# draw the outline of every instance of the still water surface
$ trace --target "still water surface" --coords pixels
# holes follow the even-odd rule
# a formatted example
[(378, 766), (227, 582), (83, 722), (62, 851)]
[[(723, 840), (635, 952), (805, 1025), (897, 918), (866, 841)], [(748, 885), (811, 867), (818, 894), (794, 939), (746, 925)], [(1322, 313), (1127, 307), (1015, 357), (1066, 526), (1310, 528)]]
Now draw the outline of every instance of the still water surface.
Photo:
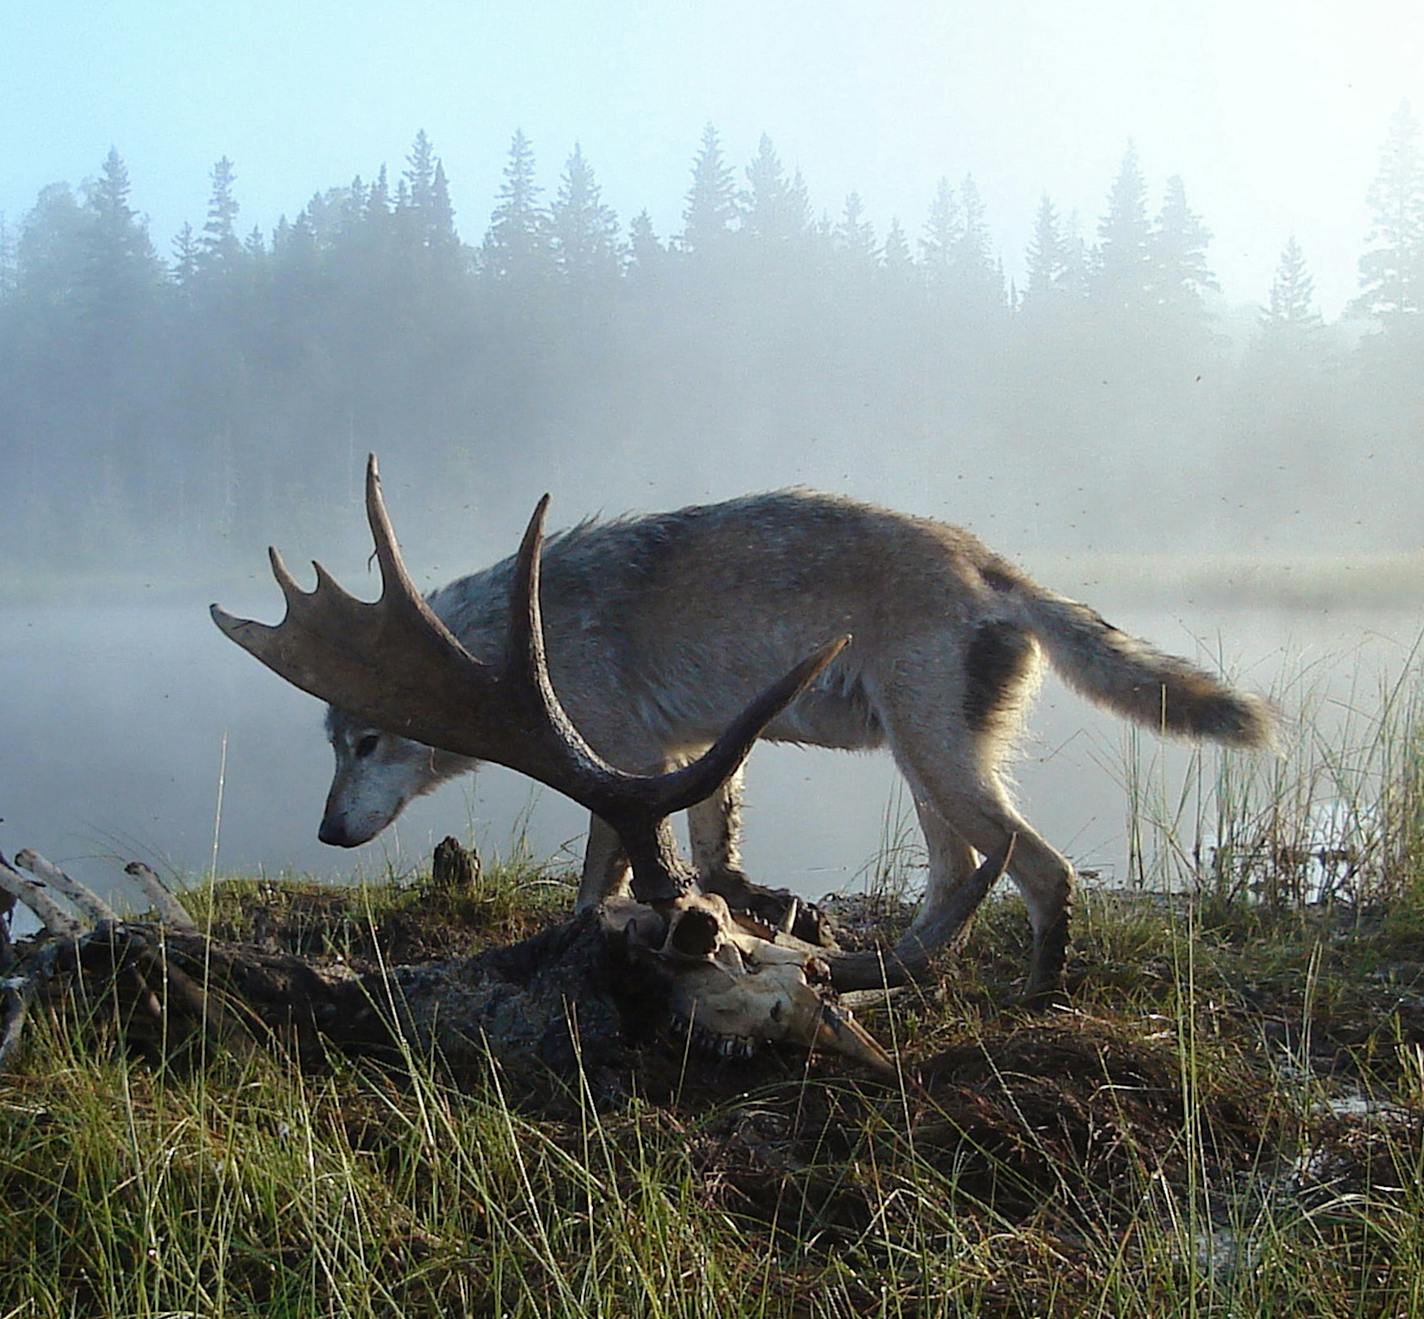
[[(218, 871), (377, 876), (420, 866), (443, 835), (473, 836), (484, 853), (508, 853), (522, 833), (536, 857), (579, 857), (586, 823), (577, 807), (507, 771), (491, 767), (410, 806), (393, 829), (355, 853), (325, 848), (315, 837), (331, 767), (319, 703), (282, 682), (220, 636), (207, 617), (205, 600), (119, 606), (0, 605), (0, 851), (33, 847), (102, 889), (119, 872), (115, 860), (144, 859), (166, 874), (199, 877), (216, 861)], [(1389, 611), (1118, 607), (1100, 590), (1091, 601), (1115, 623), (1167, 649), (1215, 663), (1218, 656), (1245, 687), (1285, 690), (1283, 704), (1293, 714), (1307, 688), (1320, 721), (1374, 709), (1381, 675), (1399, 674), (1424, 624), (1424, 608)], [(746, 858), (755, 876), (814, 896), (851, 883), (873, 864), (899, 819), (913, 820), (888, 757), (760, 746), (749, 763)], [(1017, 767), (1018, 796), (1027, 817), (1055, 845), (1108, 882), (1126, 879), (1125, 724), (1083, 702), (1050, 677), (1034, 709)], [(1189, 756), (1174, 746), (1160, 756), (1160, 781), (1172, 793)], [(273, 613), (269, 593), (231, 602), (237, 612)]]

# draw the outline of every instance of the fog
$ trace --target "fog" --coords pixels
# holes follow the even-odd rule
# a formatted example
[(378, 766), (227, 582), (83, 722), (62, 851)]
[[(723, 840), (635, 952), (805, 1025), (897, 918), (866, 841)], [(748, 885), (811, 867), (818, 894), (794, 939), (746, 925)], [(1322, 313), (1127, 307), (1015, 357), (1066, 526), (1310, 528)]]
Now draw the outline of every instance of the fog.
[[(409, 871), (445, 832), (474, 836), (484, 850), (576, 858), (585, 825), (575, 808), (501, 770), (443, 790), (354, 856), (314, 841), (330, 763), (317, 706), (224, 641), (205, 616), (209, 600), (273, 621), (281, 611), (263, 552), (270, 541), (374, 595), (359, 490), (366, 452), (376, 450), (407, 560), (424, 589), (508, 555), (539, 495), (552, 493), (554, 525), (804, 483), (971, 527), (999, 551), (1164, 647), (1230, 666), (1260, 690), (1313, 666), (1331, 693), (1359, 692), (1358, 673), (1402, 665), (1421, 624), (1419, 435), (1424, 413), (1424, 157), (1416, 114), (1421, 24), (1412, 15), (1368, 38), (1368, 14), (1249, 6), (1232, 45), (1224, 8), (1162, 26), (1124, 9), (1112, 38), (1101, 15), (1069, 35), (1044, 6), (993, 26), (967, 9), (911, 7), (872, 33), (846, 9), (799, 29), (736, 7), (634, 23), (600, 73), (618, 26), (486, 10), (478, 22), (440, 7), (395, 49), (437, 51), (423, 77), (398, 79), (361, 41), (376, 19), (360, 6), (330, 14), (331, 30), (296, 32), (255, 93), (235, 86), (272, 52), (259, 5), (227, 38), (231, 57), (198, 92), (184, 48), (142, 4), (125, 30), (61, 4), (0, 53), (0, 69), (30, 108), (0, 129), (10, 162), (0, 198), (0, 851), (30, 846), (77, 865), (138, 856), (168, 870)], [(750, 765), (749, 862), (759, 876), (815, 893), (855, 880), (909, 817), (889, 760), (761, 748)], [(1120, 725), (1049, 684), (1018, 771), (1027, 815), (1078, 862), (1111, 875), (1124, 861)], [(67, 96), (58, 50), (83, 50), (115, 76)], [(1286, 28), (1273, 64), (1264, 63), (1274, 17)], [(325, 95), (301, 74), (338, 65)], [(193, 53), (217, 49), (199, 25)]]

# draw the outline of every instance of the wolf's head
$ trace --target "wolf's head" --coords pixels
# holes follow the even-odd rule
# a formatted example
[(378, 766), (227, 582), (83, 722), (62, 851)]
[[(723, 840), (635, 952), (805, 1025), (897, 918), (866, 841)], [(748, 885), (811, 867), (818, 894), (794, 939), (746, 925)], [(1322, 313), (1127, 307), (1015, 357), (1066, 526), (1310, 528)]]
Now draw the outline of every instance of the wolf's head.
[(434, 790), (444, 781), (478, 768), (478, 761), (435, 749), (364, 724), (336, 708), (328, 707), (326, 727), (335, 757), (335, 770), (317, 837), (325, 844), (352, 848), (371, 840), (394, 820), (409, 801)]

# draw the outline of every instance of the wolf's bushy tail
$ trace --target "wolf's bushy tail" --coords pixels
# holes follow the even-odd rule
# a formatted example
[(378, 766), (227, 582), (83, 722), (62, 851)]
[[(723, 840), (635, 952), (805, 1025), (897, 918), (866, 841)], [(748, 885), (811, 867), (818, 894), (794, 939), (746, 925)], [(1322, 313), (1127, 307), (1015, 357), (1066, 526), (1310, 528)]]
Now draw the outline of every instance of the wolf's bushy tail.
[(1181, 658), (1168, 655), (1110, 625), (1090, 607), (1020, 579), (1014, 592), (1022, 612), (1022, 621), (1038, 639), (1055, 670), (1080, 694), (1141, 724), (1171, 735), (1208, 739), (1233, 746), (1260, 747), (1273, 744), (1278, 717), (1271, 703), (1259, 696), (1236, 691), (1205, 670)]

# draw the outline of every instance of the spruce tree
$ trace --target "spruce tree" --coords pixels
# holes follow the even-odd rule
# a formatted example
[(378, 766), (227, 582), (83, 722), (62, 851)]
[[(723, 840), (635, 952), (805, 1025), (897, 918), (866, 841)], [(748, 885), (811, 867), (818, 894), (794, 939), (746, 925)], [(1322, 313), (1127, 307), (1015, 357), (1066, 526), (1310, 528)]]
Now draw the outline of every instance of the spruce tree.
[(1098, 227), (1099, 242), (1091, 280), (1091, 289), (1095, 302), (1114, 313), (1142, 314), (1150, 303), (1152, 233), (1147, 214), (1147, 191), (1135, 146), (1130, 141), (1108, 198), (1108, 208)]
[(549, 212), (549, 232), (555, 267), (568, 282), (586, 288), (599, 283), (611, 283), (620, 271), (619, 229), (616, 213), (601, 201), (601, 190), (579, 144), (575, 143), (574, 149), (567, 161), (557, 194)]
[(403, 175), (406, 182), (410, 207), (423, 215), (429, 212), (432, 204), (434, 178), (436, 163), (432, 145), (425, 131), (422, 129), (418, 131), (407, 160), (407, 168)]
[(1082, 235), (1082, 224), (1077, 210), (1071, 212), (1063, 226), (1062, 233), (1063, 268), (1058, 284), (1065, 295), (1083, 300), (1088, 295), (1091, 262), (1086, 242)]
[(1323, 327), (1322, 319), (1314, 307), (1314, 282), (1308, 271), (1304, 255), (1295, 236), (1291, 234), (1281, 254), (1269, 294), (1269, 301), (1261, 316), (1262, 331), (1270, 339), (1302, 341), (1315, 338)]
[[(255, 224), (243, 241), (243, 272), (248, 284), (250, 298), (257, 291), (266, 292), (272, 272), (269, 260), (269, 249), (261, 227)], [(249, 311), (257, 312), (258, 308), (249, 306)]]
[(497, 280), (536, 280), (544, 277), (548, 264), (547, 218), (537, 203), (541, 190), (535, 181), (535, 165), (532, 145), (521, 130), (517, 130), (512, 140), (501, 189), (481, 251), (482, 266), (487, 275)]
[(364, 213), (367, 223), (379, 227), (383, 226), (390, 216), (391, 201), (389, 191), (387, 166), (382, 163), (376, 179), (372, 184), (367, 194)]
[(959, 219), (958, 232), (949, 253), (949, 283), (954, 297), (973, 317), (1004, 303), (1004, 291), (1002, 272), (991, 251), (991, 236), (988, 228), (985, 207), (972, 175), (966, 175), (959, 189)]
[(1151, 235), (1150, 252), (1151, 289), (1157, 306), (1178, 316), (1199, 317), (1206, 315), (1203, 296), (1207, 291), (1219, 291), (1219, 285), (1207, 265), (1206, 250), (1212, 236), (1202, 220), (1188, 205), (1183, 180), (1174, 174), (1167, 182), (1163, 205)]
[(93, 325), (131, 319), (139, 314), (143, 305), (155, 292), (160, 278), (158, 261), (143, 221), (129, 204), (130, 184), (127, 169), (115, 148), (111, 147), (102, 167), (99, 178), (86, 187), (86, 207), (93, 220), (86, 228), (86, 257), (82, 281), (85, 314)]
[(879, 260), (873, 224), (865, 218), (863, 204), (858, 193), (853, 191), (846, 198), (841, 220), (834, 228), (832, 238), (835, 249), (843, 265), (852, 271), (863, 272), (874, 268)]
[(908, 282), (914, 272), (914, 263), (907, 238), (898, 217), (892, 217), (883, 246), (883, 266), (887, 275), (895, 280)]
[(656, 235), (649, 212), (645, 208), (634, 217), (629, 225), (628, 262), (628, 277), (634, 281), (645, 283), (661, 277), (669, 254)]
[(274, 241), (274, 254), (278, 264), (298, 291), (304, 290), (316, 277), (320, 263), (320, 248), (309, 204), (285, 230), (281, 244)]
[(372, 184), (367, 196), (366, 212), (367, 218), (383, 219), (389, 217), (391, 204), (387, 167), (383, 162), (378, 171), (377, 178)]
[(432, 177), (426, 237), (427, 245), (434, 251), (448, 256), (457, 252), (461, 245), (454, 223), (455, 214), (449, 193), (448, 181), (441, 160), (437, 159)]
[[(449, 258), (458, 253), (460, 245), (454, 224), (454, 213), (443, 163), (436, 155), (429, 137), (422, 128), (417, 134), (399, 183), (394, 214), (394, 227), (405, 250), (433, 253)], [(381, 173), (382, 193), (386, 191), (384, 167)]]
[(1062, 293), (1062, 283), (1069, 264), (1067, 248), (1056, 210), (1046, 192), (1042, 197), (1037, 211), (1033, 237), (1027, 253), (1027, 282), (1024, 292), (1025, 306)]
[(923, 236), (920, 241), (921, 263), (930, 285), (946, 288), (950, 282), (950, 274), (955, 252), (964, 231), (963, 219), (958, 200), (945, 177), (941, 177), (931, 204)]
[(1373, 223), (1366, 241), (1372, 245), (1359, 260), (1361, 295), (1351, 304), (1352, 310), (1383, 316), (1417, 313), (1424, 307), (1424, 156), (1421, 152), (1420, 128), (1408, 101), (1403, 101), (1391, 119), (1378, 171), (1367, 195)]
[(340, 226), (343, 237), (349, 239), (358, 231), (364, 219), (368, 201), (368, 191), (359, 173), (353, 179), (342, 201), (340, 216)]
[[(286, 247), (291, 242), (292, 227), (284, 212), (278, 218), (273, 230), (272, 249), (272, 255), (278, 259), (282, 256)], [(178, 244), (175, 240), (174, 249), (176, 255), (178, 248)], [(189, 225), (184, 227), (190, 231)]]
[(810, 205), (806, 187), (799, 171), (788, 179), (770, 138), (764, 133), (760, 139), (757, 152), (746, 171), (748, 186), (741, 196), (742, 231), (765, 253), (789, 251), (804, 243), (812, 228)]
[(206, 276), (230, 274), (241, 262), (242, 248), (236, 233), (235, 221), (240, 208), (233, 192), (235, 173), (232, 161), (225, 156), (213, 166), (207, 217), (199, 244), (198, 264), (200, 273)]
[(198, 271), (200, 250), (198, 241), (190, 223), (185, 222), (173, 243), (173, 262), (172, 275), (174, 282), (180, 289), (191, 292)]
[(683, 231), (678, 240), (679, 247), (686, 252), (703, 255), (724, 246), (738, 215), (733, 171), (724, 159), (715, 127), (709, 122), (704, 128), (698, 153), (694, 162), (692, 186), (686, 196), (686, 207), (683, 214)]
[(404, 271), (398, 272), (400, 265), (395, 237), (397, 230), (392, 208), (387, 166), (382, 164), (374, 181), (366, 189), (357, 226), (357, 248), (359, 259), (366, 268), (369, 280), (388, 286), (402, 278)]

